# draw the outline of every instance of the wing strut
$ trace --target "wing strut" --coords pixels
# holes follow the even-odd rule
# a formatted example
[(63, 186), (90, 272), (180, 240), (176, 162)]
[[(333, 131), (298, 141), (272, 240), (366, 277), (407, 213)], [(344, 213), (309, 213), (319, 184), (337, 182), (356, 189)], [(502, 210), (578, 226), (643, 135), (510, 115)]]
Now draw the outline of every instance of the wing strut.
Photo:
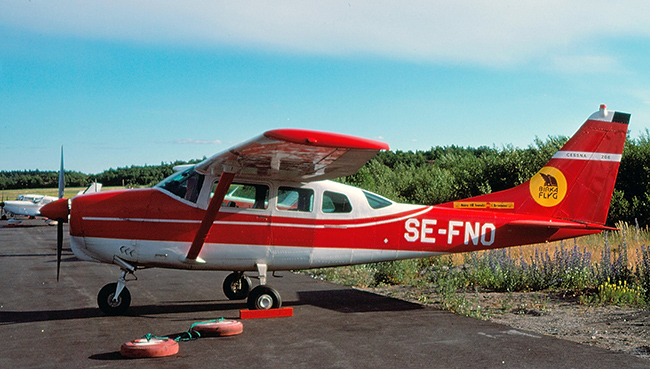
[(220, 210), (226, 194), (235, 175), (235, 171), (227, 171), (224, 168), (214, 194), (210, 202), (200, 226), (194, 238), (185, 260), (191, 262), (196, 261), (208, 235), (210, 229)]

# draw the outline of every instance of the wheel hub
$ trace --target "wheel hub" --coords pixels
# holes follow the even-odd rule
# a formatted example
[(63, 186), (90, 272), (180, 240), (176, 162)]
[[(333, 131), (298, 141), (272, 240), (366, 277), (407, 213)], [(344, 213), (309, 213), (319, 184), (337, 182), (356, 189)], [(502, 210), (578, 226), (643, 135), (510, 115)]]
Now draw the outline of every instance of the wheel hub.
[(266, 294), (260, 296), (257, 300), (258, 306), (262, 309), (266, 310), (271, 308), (273, 304), (273, 298), (270, 296)]
[(114, 293), (108, 296), (108, 305), (112, 307), (118, 307), (120, 306), (122, 302), (122, 298), (120, 297), (119, 296), (116, 300), (114, 297), (115, 295)]

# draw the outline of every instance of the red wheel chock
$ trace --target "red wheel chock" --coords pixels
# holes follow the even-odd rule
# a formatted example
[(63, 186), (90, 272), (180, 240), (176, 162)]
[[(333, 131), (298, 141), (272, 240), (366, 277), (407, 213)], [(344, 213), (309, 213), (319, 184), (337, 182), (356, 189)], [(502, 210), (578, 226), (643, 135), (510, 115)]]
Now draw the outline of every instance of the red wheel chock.
[(240, 310), (240, 319), (253, 319), (270, 318), (285, 317), (289, 317), (293, 316), (293, 307), (287, 307), (285, 308), (272, 309), (264, 310)]

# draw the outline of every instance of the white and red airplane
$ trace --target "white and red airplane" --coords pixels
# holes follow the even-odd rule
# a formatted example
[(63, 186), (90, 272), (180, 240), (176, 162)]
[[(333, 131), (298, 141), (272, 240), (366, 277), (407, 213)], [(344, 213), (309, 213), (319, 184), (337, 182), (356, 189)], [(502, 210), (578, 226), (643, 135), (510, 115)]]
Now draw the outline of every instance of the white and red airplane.
[[(12, 201), (4, 201), (0, 202), (0, 208), (11, 218), (9, 221), (15, 224), (23, 221), (17, 219), (16, 216), (25, 216), (31, 219), (41, 216), (40, 210), (45, 205), (59, 199), (57, 197), (34, 194), (22, 194), (17, 196), (17, 199)], [(84, 190), (80, 191), (77, 196), (101, 191), (102, 183), (93, 183)], [(52, 224), (56, 222), (50, 223), (47, 224)], [(7, 217), (3, 217), (4, 220)]]
[(7, 213), (9, 217), (14, 217), (17, 215), (21, 215), (33, 218), (40, 216), (40, 209), (46, 204), (58, 200), (58, 198), (50, 196), (34, 194), (23, 194), (17, 196), (16, 200), (0, 202), (0, 207)]
[[(382, 142), (331, 133), (294, 129), (272, 130), (194, 165), (187, 166), (152, 188), (97, 193), (51, 203), (40, 209), (45, 216), (70, 222), (71, 249), (79, 259), (114, 264), (123, 270), (120, 278), (100, 290), (97, 303), (105, 314), (122, 314), (129, 307), (131, 296), (125, 287), (127, 274), (142, 268), (156, 267), (182, 269), (234, 271), (224, 280), (223, 289), (229, 299), (248, 299), (249, 309), (268, 309), (281, 307), (280, 293), (266, 284), (267, 272), (339, 266), (386, 261), (555, 241), (609, 230), (605, 223), (631, 115), (607, 110), (602, 104), (600, 110), (590, 116), (575, 135), (529, 181), (512, 189), (434, 206), (398, 204), (374, 193), (328, 180), (354, 173), (378, 152), (389, 148)], [(260, 284), (255, 289), (245, 272), (256, 272)], [(60, 266), (61, 245), (59, 240), (57, 262)]]

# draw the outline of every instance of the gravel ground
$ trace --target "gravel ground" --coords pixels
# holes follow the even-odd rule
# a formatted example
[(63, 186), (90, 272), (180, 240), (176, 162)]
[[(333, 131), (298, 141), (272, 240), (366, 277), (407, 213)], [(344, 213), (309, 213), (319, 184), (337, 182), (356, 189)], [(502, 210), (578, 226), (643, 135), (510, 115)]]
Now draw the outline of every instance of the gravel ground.
[[(556, 293), (478, 293), (463, 294), (473, 312), (480, 312), (480, 318), (510, 326), (517, 329), (556, 337), (588, 345), (596, 346), (625, 353), (650, 360), (650, 311), (633, 307), (610, 305), (581, 305), (575, 296), (566, 296)], [(365, 290), (399, 299), (442, 308), (440, 297), (426, 289), (404, 286), (389, 286)]]

